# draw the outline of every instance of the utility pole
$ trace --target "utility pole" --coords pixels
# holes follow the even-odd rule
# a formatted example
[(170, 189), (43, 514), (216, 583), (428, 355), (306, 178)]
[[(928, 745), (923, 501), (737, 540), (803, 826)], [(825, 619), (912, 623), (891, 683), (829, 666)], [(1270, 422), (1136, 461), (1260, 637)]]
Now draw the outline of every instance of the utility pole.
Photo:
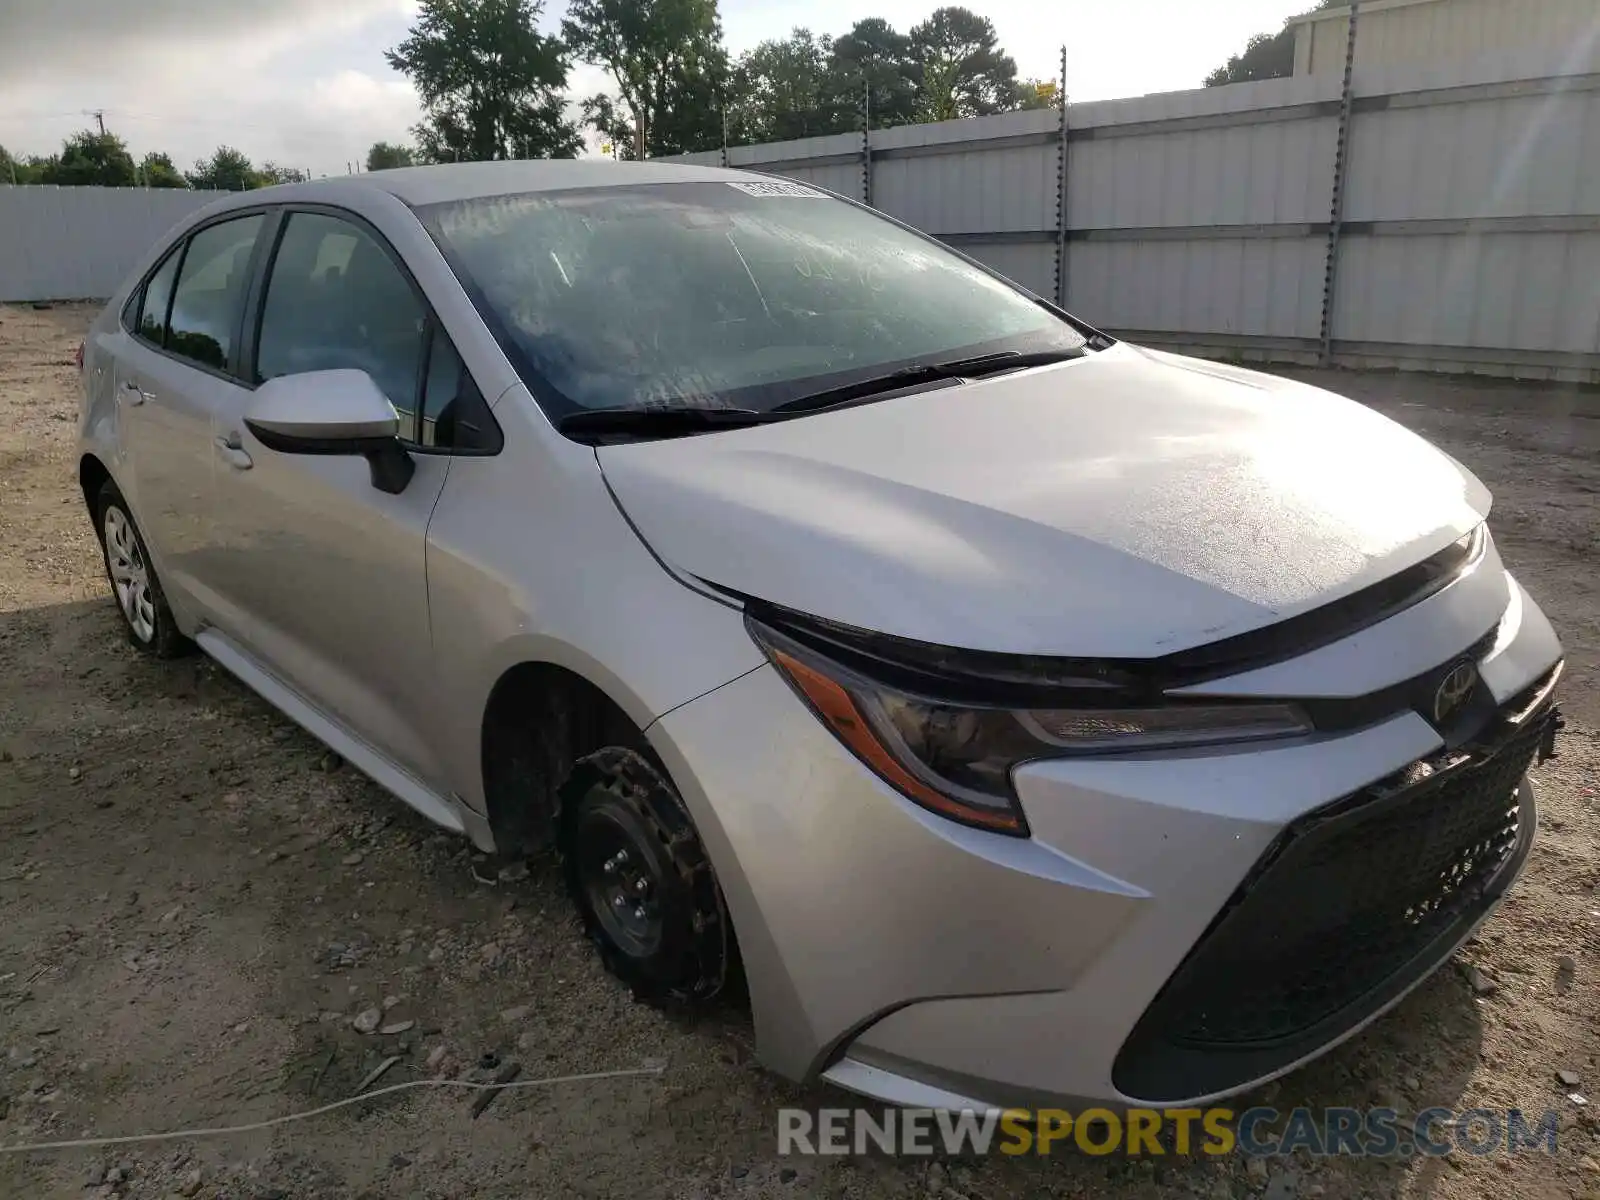
[(91, 110), (88, 115), (92, 115), (97, 121), (100, 136), (104, 137), (106, 133), (104, 118), (104, 110), (99, 109), (95, 110)]

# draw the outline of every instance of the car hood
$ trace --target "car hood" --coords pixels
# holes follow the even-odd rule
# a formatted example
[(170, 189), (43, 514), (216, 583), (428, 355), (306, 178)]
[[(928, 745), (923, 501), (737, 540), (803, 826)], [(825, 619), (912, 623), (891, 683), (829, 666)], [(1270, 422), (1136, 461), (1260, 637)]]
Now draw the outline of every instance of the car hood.
[(609, 486), (633, 526), (665, 564), (719, 587), (860, 628), (948, 646), (1023, 654), (1152, 658), (1265, 626), (1361, 589), (1440, 551), (1487, 516), (1490, 496), (1469, 471), (1410, 432), (1355, 402), (1282, 378), (1122, 345), (1079, 360), (768, 425), (684, 438), (604, 446), (596, 452)]

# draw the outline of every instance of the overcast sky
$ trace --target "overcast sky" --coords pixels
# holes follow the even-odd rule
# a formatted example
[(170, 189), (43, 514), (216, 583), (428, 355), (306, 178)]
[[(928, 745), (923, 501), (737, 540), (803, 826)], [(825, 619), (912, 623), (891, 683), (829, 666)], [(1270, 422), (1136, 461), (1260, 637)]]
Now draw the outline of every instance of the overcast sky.
[[(55, 152), (66, 135), (94, 123), (84, 110), (104, 109), (107, 127), (125, 138), (135, 155), (164, 149), (183, 170), (224, 141), (260, 163), (269, 160), (322, 174), (344, 172), (376, 140), (409, 141), (408, 127), (418, 119), (417, 99), (406, 80), (388, 69), (382, 52), (402, 40), (415, 12), (413, 0), (0, 0), (0, 144), (18, 155)], [(1054, 76), (1059, 44), (1068, 43), (1069, 97), (1092, 100), (1195, 87), (1254, 33), (1277, 28), (1310, 0), (1118, 0), (1093, 4), (1038, 0), (973, 0), (968, 6), (990, 17), (1023, 76)], [(727, 43), (734, 54), (803, 23), (816, 32), (839, 33), (865, 15), (883, 16), (904, 32), (935, 7), (938, 0), (883, 0), (868, 4), (829, 0), (721, 0)], [(579, 65), (568, 82), (577, 95), (603, 88), (602, 73)], [(550, 0), (541, 24), (556, 30), (565, 0)]]

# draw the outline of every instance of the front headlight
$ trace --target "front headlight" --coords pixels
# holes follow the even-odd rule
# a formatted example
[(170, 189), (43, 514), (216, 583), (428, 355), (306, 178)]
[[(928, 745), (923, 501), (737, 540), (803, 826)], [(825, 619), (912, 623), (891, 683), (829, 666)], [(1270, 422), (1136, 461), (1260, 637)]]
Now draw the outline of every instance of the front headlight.
[(836, 662), (753, 619), (748, 626), (772, 662), (833, 733), (868, 767), (912, 801), (954, 820), (998, 832), (1026, 836), (1028, 831), (1010, 779), (1019, 764), (1040, 759), (1208, 746), (1305, 734), (1312, 728), (1308, 718), (1293, 705), (1277, 703), (1170, 702), (1151, 707), (1103, 706), (1115, 693), (1084, 707), (1009, 707), (939, 701), (890, 687)]

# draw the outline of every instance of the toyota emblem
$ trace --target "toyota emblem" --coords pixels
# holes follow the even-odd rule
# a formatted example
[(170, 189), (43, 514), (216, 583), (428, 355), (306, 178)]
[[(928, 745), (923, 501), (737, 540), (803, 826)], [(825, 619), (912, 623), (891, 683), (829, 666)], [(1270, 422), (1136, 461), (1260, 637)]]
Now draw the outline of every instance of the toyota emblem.
[(1461, 662), (1451, 669), (1440, 683), (1435, 693), (1433, 703), (1433, 717), (1435, 724), (1442, 725), (1455, 716), (1473, 692), (1478, 680), (1477, 668), (1470, 662)]

